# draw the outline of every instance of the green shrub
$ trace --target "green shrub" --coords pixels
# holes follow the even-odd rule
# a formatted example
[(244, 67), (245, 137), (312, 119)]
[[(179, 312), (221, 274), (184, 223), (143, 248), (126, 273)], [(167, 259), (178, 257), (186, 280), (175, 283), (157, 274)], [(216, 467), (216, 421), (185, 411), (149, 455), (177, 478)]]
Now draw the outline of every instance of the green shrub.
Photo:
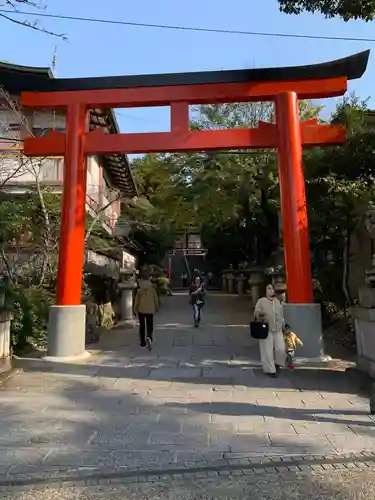
[(170, 285), (170, 281), (167, 277), (163, 276), (157, 278), (156, 282), (158, 294), (161, 295), (167, 295)]
[(32, 287), (26, 288), (19, 285), (9, 284), (5, 289), (5, 302), (4, 307), (12, 312), (14, 316), (11, 326), (11, 341), (14, 354), (19, 354), (32, 347), (41, 347), (45, 345), (47, 336), (48, 314), (49, 308), (54, 302), (54, 294), (50, 291), (42, 287)]

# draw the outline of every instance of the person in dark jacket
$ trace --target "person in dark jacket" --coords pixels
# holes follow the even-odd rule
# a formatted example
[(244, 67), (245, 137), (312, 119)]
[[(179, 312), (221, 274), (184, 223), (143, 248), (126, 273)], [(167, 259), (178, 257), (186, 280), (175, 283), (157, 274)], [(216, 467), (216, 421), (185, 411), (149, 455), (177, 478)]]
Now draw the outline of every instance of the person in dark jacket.
[(199, 277), (196, 277), (193, 284), (191, 286), (189, 294), (190, 296), (190, 303), (193, 309), (194, 323), (194, 327), (198, 327), (200, 323), (201, 319), (201, 313), (203, 306), (205, 302), (205, 292), (204, 285)]

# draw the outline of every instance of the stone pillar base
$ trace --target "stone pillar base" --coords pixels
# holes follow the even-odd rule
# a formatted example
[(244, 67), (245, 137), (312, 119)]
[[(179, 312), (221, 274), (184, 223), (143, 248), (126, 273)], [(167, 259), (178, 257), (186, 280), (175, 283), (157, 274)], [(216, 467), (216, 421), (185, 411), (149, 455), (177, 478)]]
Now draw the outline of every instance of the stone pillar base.
[(60, 362), (65, 362), (74, 361), (86, 358), (90, 355), (85, 349), (85, 331), (86, 309), (86, 305), (77, 305), (75, 306), (51, 306), (49, 313), (48, 336), (48, 343), (47, 356), (43, 358), (47, 361)]
[(299, 365), (310, 364), (314, 364), (314, 363), (318, 364), (325, 363), (332, 361), (332, 357), (328, 355), (322, 355), (316, 358), (306, 358), (296, 357), (295, 362), (294, 364)]
[(8, 371), (12, 368), (11, 359), (11, 323), (13, 316), (10, 312), (6, 311), (2, 311), (0, 314), (0, 374)]
[(122, 286), (121, 289), (121, 321), (129, 322), (133, 321), (133, 290), (134, 290), (133, 286), (131, 287), (126, 287)]
[(132, 319), (130, 321), (130, 319), (128, 320), (120, 320), (117, 324), (118, 327), (131, 329), (135, 327), (136, 325), (136, 320)]
[(320, 304), (311, 303), (309, 304), (299, 304), (287, 303), (283, 305), (285, 320), (291, 328), (301, 339), (303, 343), (303, 347), (299, 347), (296, 353), (297, 358), (303, 358), (324, 360), (324, 349), (322, 325), (321, 310)]
[(8, 358), (0, 358), (0, 375), (9, 372), (12, 368), (12, 362), (10, 357), (6, 357)]

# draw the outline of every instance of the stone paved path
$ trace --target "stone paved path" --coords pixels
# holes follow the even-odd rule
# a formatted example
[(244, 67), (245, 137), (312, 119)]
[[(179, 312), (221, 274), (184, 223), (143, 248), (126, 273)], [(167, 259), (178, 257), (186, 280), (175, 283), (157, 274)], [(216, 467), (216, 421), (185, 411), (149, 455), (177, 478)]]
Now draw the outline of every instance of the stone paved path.
[(88, 361), (72, 364), (48, 364), (42, 361), (23, 361), (23, 371), (0, 388), (0, 474), (24, 474), (76, 467), (108, 469), (124, 466), (150, 467), (154, 464), (182, 463), (187, 466), (231, 457), (273, 455), (310, 454), (333, 455), (344, 452), (375, 451), (375, 424), (369, 415), (368, 400), (360, 395), (354, 381), (336, 365), (317, 368), (305, 367), (291, 374), (284, 373), (276, 380), (266, 378), (260, 371), (257, 345), (248, 337), (248, 303), (235, 297), (219, 295), (209, 297), (201, 329), (191, 327), (191, 313), (186, 295), (177, 295), (166, 299), (157, 320), (156, 343), (151, 353), (139, 347), (136, 332), (121, 330), (110, 332)]

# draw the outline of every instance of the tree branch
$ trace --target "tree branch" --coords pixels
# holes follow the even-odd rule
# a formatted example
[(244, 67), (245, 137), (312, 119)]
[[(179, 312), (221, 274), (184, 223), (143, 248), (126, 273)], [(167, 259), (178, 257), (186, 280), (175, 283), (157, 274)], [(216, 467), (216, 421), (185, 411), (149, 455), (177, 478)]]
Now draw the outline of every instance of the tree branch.
[(122, 198), (121, 197), (120, 195), (113, 200), (109, 202), (98, 210), (95, 215), (86, 233), (84, 242), (86, 244), (95, 226), (99, 219), (100, 215), (114, 203)]
[(351, 19), (362, 19), (366, 21), (370, 21), (374, 19), (375, 15), (375, 6), (373, 0), (278, 0), (280, 9), (280, 11), (289, 14), (300, 14), (305, 11), (312, 13), (319, 12), (327, 18), (340, 17), (345, 21), (349, 21)]
[(14, 281), (13, 278), (13, 274), (10, 267), (7, 259), (3, 248), (1, 246), (0, 253), (1, 257), (3, 261), (7, 271), (7, 273), (9, 277), (12, 282)]
[[(67, 41), (67, 36), (64, 34), (56, 33), (44, 28), (37, 26), (37, 20), (33, 23), (27, 20), (23, 21), (20, 21), (11, 17), (3, 12), (4, 13), (0, 13), (0, 17), (14, 24), (32, 29), (39, 32), (52, 36), (60, 38), (65, 41)], [(42, 4), (38, 1), (28, 0), (6, 0), (6, 5), (11, 7), (16, 12), (20, 12), (18, 8), (17, 9), (17, 4), (20, 4), (35, 8), (36, 9), (43, 8)], [(34, 14), (37, 16), (37, 13)]]

